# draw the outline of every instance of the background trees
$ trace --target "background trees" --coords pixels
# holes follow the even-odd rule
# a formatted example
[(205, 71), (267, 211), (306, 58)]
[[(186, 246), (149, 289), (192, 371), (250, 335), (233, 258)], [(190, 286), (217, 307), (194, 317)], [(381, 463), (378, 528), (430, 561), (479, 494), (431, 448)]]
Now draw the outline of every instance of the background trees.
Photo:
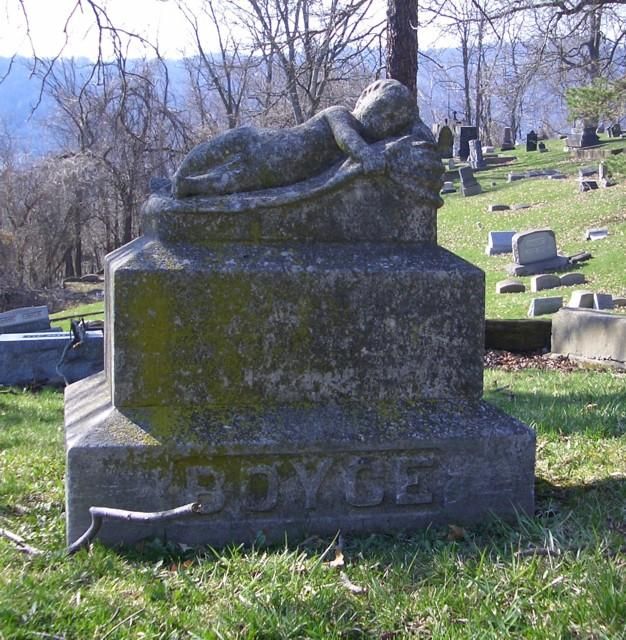
[[(590, 113), (613, 119), (623, 115), (623, 79), (626, 66), (626, 0), (437, 0), (387, 0), (388, 29), (374, 0), (171, 0), (185, 20), (191, 45), (183, 61), (163, 60), (157, 43), (114, 23), (103, 0), (76, 0), (67, 16), (67, 33), (80, 11), (90, 16), (100, 36), (93, 62), (41, 57), (32, 41), (32, 68), (49, 109), (45, 134), (55, 138), (47, 157), (29, 157), (11, 130), (0, 131), (0, 287), (9, 280), (24, 286), (43, 286), (102, 266), (103, 255), (141, 233), (140, 205), (147, 196), (150, 177), (170, 175), (183, 154), (198, 141), (243, 124), (280, 127), (296, 125), (331, 103), (351, 104), (369, 80), (384, 75), (396, 77), (416, 91), (424, 119), (438, 122), (455, 117), (477, 126), (484, 141), (497, 143), (505, 125), (520, 135), (524, 128), (562, 133), (570, 116)], [(418, 35), (435, 27), (440, 37), (437, 50), (418, 49)], [(6, 0), (21, 8), (25, 21), (31, 6), (28, 0)], [(130, 42), (140, 46), (141, 55), (128, 56)], [(415, 82), (419, 52), (419, 82)]]

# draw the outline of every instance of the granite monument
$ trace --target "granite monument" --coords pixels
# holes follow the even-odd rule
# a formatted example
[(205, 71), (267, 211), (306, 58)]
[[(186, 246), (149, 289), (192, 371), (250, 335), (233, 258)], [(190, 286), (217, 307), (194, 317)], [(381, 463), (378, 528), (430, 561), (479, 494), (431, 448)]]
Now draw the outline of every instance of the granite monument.
[(145, 235), (108, 255), (106, 267), (106, 372), (70, 386), (66, 391), (67, 535), (71, 544), (89, 527), (91, 506), (143, 512), (141, 519), (123, 517), (103, 523), (99, 536), (105, 544), (129, 543), (153, 535), (188, 544), (222, 544), (254, 541), (261, 532), (267, 541), (317, 534), (389, 532), (437, 524), (481, 522), (492, 513), (508, 519), (533, 511), (535, 437), (531, 429), (483, 401), (484, 272), (437, 245), (436, 222), (442, 167), (433, 136), (422, 123), (411, 93), (396, 81), (382, 79), (366, 89), (353, 111), (333, 107), (298, 127), (277, 132), (247, 128), (221, 135), (191, 151), (173, 178), (173, 195), (153, 194), (143, 209)]

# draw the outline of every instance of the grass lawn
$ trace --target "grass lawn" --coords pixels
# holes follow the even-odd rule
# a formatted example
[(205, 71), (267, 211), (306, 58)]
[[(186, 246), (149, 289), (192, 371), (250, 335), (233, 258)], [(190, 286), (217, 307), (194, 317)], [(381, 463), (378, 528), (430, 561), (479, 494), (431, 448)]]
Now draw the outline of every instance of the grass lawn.
[[(573, 372), (493, 369), (485, 371), (485, 398), (537, 430), (537, 513), (512, 523), (491, 520), (471, 528), (451, 527), (331, 540), (315, 538), (274, 547), (234, 547), (223, 550), (178, 548), (153, 541), (115, 551), (96, 544), (72, 557), (65, 556), (64, 508), (63, 397), (59, 391), (26, 392), (0, 388), (0, 527), (19, 535), (43, 553), (28, 556), (0, 535), (0, 640), (19, 638), (106, 639), (165, 638), (379, 638), (498, 639), (503, 638), (626, 639), (626, 374), (608, 370), (582, 369)], [(544, 154), (515, 151), (517, 165), (480, 172), (478, 178), (487, 193), (466, 199), (457, 194), (449, 196), (439, 214), (439, 243), (487, 270), (487, 318), (524, 317), (533, 295), (570, 295), (566, 288), (533, 294), (495, 296), (495, 282), (505, 277), (504, 267), (509, 258), (484, 256), (488, 231), (550, 226), (556, 231), (558, 247), (568, 254), (590, 249), (595, 258), (580, 267), (594, 290), (626, 294), (626, 164), (618, 157), (611, 167), (622, 175), (620, 186), (579, 195), (575, 181), (528, 180), (506, 185), (506, 173), (544, 164), (575, 175), (580, 164), (571, 163), (557, 148)], [(582, 237), (586, 227), (607, 225), (611, 234), (608, 239), (586, 244)], [(495, 202), (532, 204), (531, 209), (487, 214), (487, 205)], [(76, 315), (103, 310), (101, 301), (74, 311)]]
[[(597, 166), (597, 161), (571, 161), (556, 141), (548, 141), (549, 151), (541, 154), (520, 149), (501, 154), (517, 157), (516, 163), (480, 171), (475, 174), (483, 189), (483, 193), (473, 197), (463, 198), (457, 181), (458, 193), (444, 195), (445, 203), (438, 216), (438, 238), (440, 244), (480, 267), (486, 272), (486, 318), (522, 318), (526, 316), (531, 298), (563, 295), (565, 303), (575, 288), (626, 296), (626, 152), (607, 161), (619, 183), (612, 187), (584, 193), (578, 193), (578, 168), (582, 166)], [(571, 270), (579, 270), (586, 276), (587, 284), (546, 290), (536, 293), (530, 292), (530, 277), (519, 278), (526, 286), (526, 292), (519, 294), (495, 294), (495, 283), (509, 277), (504, 269), (512, 259), (511, 254), (488, 256), (484, 253), (489, 231), (520, 231), (546, 227), (554, 229), (558, 249), (567, 255), (589, 250), (594, 257)], [(551, 180), (536, 177), (507, 184), (507, 173), (547, 167), (556, 169), (570, 176), (567, 180)], [(584, 238), (586, 228), (608, 226), (610, 236), (603, 240), (588, 243)], [(531, 204), (529, 209), (488, 212), (489, 204)], [(626, 141), (618, 141), (606, 146), (626, 148)]]
[(467, 530), (430, 529), (385, 536), (350, 538), (343, 543), (343, 567), (328, 564), (338, 556), (330, 540), (311, 539), (303, 546), (186, 550), (151, 543), (117, 552), (96, 545), (71, 557), (64, 556), (62, 393), (0, 393), (0, 527), (18, 534), (45, 553), (39, 556), (25, 556), (10, 542), (0, 537), (0, 638), (405, 638), (625, 638), (626, 614), (626, 375), (608, 371), (505, 371), (496, 369), (485, 372), (486, 398), (534, 427), (538, 432), (537, 515), (509, 524), (493, 520)]

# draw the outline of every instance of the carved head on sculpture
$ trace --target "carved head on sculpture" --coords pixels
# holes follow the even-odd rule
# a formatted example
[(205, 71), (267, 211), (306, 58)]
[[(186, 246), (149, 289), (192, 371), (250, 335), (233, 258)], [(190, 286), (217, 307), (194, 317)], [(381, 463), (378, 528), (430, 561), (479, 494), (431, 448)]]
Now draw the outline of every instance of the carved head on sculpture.
[(380, 140), (397, 135), (407, 128), (419, 114), (415, 100), (408, 88), (396, 80), (387, 79), (377, 81), (368, 86), (362, 93), (357, 101), (353, 114), (363, 125), (365, 135), (372, 141)]

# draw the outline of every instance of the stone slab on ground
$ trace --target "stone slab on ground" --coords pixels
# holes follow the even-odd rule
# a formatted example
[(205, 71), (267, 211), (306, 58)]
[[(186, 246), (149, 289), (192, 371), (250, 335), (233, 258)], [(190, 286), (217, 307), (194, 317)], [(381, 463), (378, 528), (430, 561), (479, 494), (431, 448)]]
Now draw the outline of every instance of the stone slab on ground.
[[(83, 379), (103, 369), (103, 334), (99, 331), (88, 331), (84, 341), (74, 349), (67, 346), (73, 341), (68, 333), (51, 332), (47, 333), (0, 334), (0, 385), (20, 385), (33, 383), (62, 384)], [(59, 364), (63, 355), (65, 360)]]
[(89, 525), (89, 506), (103, 506), (146, 511), (163, 510), (199, 500), (205, 512), (186, 520), (151, 526), (105, 523), (98, 537), (106, 544), (131, 543), (151, 535), (179, 543), (222, 545), (235, 542), (253, 543), (261, 531), (269, 542), (305, 537), (309, 532), (324, 534), (411, 530), (433, 524), (482, 522), (493, 514), (513, 521), (519, 511), (532, 515), (535, 437), (530, 428), (485, 402), (431, 402), (392, 406), (382, 403), (365, 409), (351, 404), (270, 409), (248, 413), (244, 410), (196, 411), (183, 419), (168, 407), (118, 411), (111, 405), (104, 375), (97, 375), (66, 388), (68, 539), (73, 542)]
[(585, 240), (592, 241), (603, 239), (607, 237), (609, 233), (608, 228), (605, 227), (601, 228), (590, 228), (586, 230), (585, 235)]
[(50, 323), (48, 307), (44, 305), (43, 306), (27, 307), (23, 307), (0, 313), (0, 334), (38, 332), (50, 329)]
[(563, 305), (563, 298), (555, 296), (555, 297), (535, 298), (531, 300), (527, 316), (534, 317), (557, 312)]
[[(115, 291), (115, 299), (107, 301), (107, 341), (112, 355), (107, 367), (115, 406), (174, 405), (209, 402), (227, 405), (241, 397), (252, 403), (336, 401), (350, 398), (409, 401), (420, 398), (480, 397), (482, 390), (482, 345), (472, 337), (483, 334), (484, 275), (481, 270), (442, 248), (408, 243), (280, 243), (270, 244), (222, 243), (214, 248), (168, 245), (143, 237), (107, 256), (107, 286)], [(391, 335), (403, 348), (389, 349), (387, 345)]]
[(566, 307), (558, 312), (552, 319), (552, 351), (587, 360), (598, 361), (621, 368), (626, 368), (626, 316), (603, 311), (582, 309), (575, 309)]
[(489, 213), (490, 212), (495, 212), (509, 210), (512, 208), (508, 205), (504, 204), (490, 204), (488, 208)]

